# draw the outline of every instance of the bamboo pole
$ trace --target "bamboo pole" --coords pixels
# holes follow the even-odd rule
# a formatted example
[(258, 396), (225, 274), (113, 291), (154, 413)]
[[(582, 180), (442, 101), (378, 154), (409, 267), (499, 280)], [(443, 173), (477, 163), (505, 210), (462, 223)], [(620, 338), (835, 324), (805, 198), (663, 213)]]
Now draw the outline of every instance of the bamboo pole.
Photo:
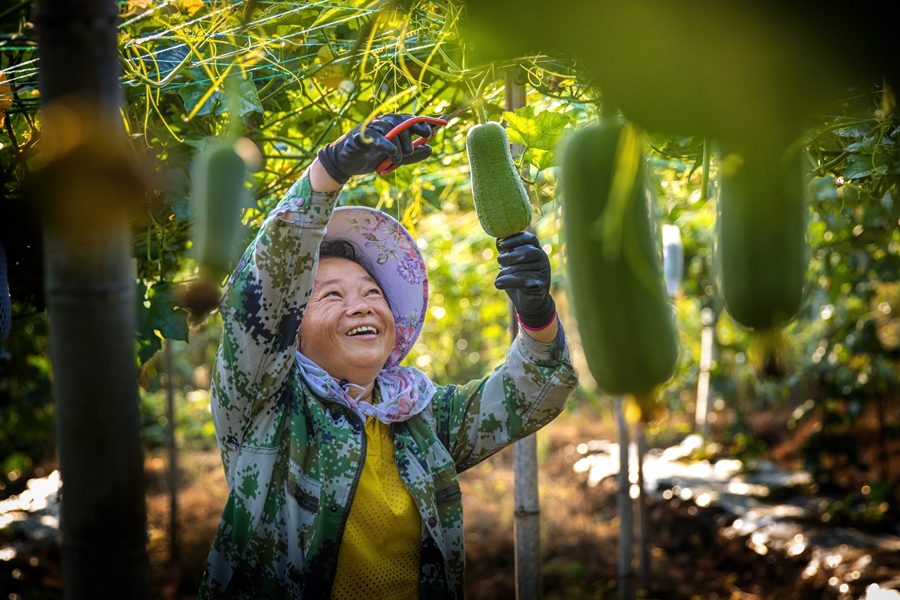
[(642, 422), (637, 425), (636, 434), (636, 440), (638, 464), (638, 472), (637, 483), (639, 490), (638, 503), (638, 575), (639, 589), (649, 592), (650, 586), (649, 528), (649, 519), (646, 494), (644, 484), (643, 464), (646, 453), (646, 426)]
[(143, 195), (142, 179), (129, 152), (121, 121), (117, 36), (118, 10), (114, 0), (38, 0), (34, 16), (41, 53), (40, 89), (42, 112), (42, 167), (29, 183), (43, 210), (45, 285), (48, 308), (58, 455), (62, 477), (61, 530), (62, 596), (69, 600), (116, 598), (142, 599), (148, 596), (149, 573), (146, 548), (146, 523), (138, 389), (134, 353), (135, 311), (135, 275), (131, 264), (130, 209)]
[[(701, 347), (695, 415), (695, 425), (700, 430), (703, 441), (708, 441), (709, 433), (709, 423), (708, 418), (709, 412), (710, 370), (713, 358), (714, 347), (716, 315), (712, 309), (708, 307), (701, 310), (701, 320), (703, 324), (701, 335)], [(706, 200), (709, 195), (710, 171), (712, 149), (710, 140), (704, 140), (702, 159), (701, 200)]]
[(166, 384), (167, 406), (167, 443), (168, 457), (167, 482), (169, 490), (170, 500), (169, 537), (170, 562), (175, 563), (179, 558), (178, 527), (178, 458), (175, 437), (174, 381), (175, 371), (173, 362), (172, 340), (164, 340), (165, 371), (167, 376)]
[[(537, 433), (515, 443), (513, 448), (514, 458), (515, 545), (516, 583), (516, 600), (538, 600), (542, 595), (542, 585), (540, 535), (540, 507), (538, 490)], [(526, 91), (524, 85), (516, 83), (512, 74), (508, 71), (505, 75), (506, 97), (506, 110), (513, 111), (526, 105)], [(514, 306), (510, 302), (510, 334), (513, 341), (518, 334), (518, 323)], [(514, 158), (524, 150), (518, 145), (513, 145), (512, 150)]]
[(716, 317), (714, 311), (710, 308), (704, 308), (701, 312), (701, 319), (703, 326), (701, 333), (701, 350), (699, 368), (695, 421), (696, 426), (700, 431), (704, 440), (708, 440), (709, 432), (709, 420), (708, 422), (710, 387), (710, 370), (712, 363), (714, 347), (715, 325)]
[(629, 465), (629, 448), (630, 444), (628, 427), (624, 415), (623, 396), (616, 396), (614, 403), (618, 432), (618, 438), (620, 462), (618, 478), (617, 502), (619, 511), (619, 543), (618, 584), (619, 600), (634, 600), (633, 570), (634, 536), (633, 504), (630, 494)]

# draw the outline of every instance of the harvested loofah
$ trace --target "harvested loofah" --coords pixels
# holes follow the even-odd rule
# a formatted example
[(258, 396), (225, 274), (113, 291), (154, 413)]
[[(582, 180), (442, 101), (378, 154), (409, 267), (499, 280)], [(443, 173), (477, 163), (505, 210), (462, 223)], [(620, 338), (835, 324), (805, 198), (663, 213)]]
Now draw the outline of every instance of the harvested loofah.
[(532, 211), (529, 199), (511, 156), (508, 137), (502, 126), (494, 122), (489, 122), (483, 125), (477, 125), (469, 130), (466, 141), (469, 164), (473, 198), (479, 221), (486, 232), (495, 238), (502, 239), (523, 231), (531, 222)]

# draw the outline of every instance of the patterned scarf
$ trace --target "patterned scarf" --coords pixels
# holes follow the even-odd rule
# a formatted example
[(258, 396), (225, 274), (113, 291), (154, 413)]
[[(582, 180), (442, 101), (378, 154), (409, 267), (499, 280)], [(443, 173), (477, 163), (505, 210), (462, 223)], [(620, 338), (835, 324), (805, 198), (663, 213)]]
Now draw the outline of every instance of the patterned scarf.
[(297, 350), (297, 364), (304, 380), (313, 392), (321, 398), (330, 398), (349, 405), (365, 422), (366, 416), (371, 416), (386, 424), (405, 421), (419, 413), (427, 407), (436, 392), (433, 382), (421, 371), (415, 368), (394, 365), (383, 368), (376, 380), (382, 401), (375, 405), (365, 402), (357, 402), (347, 391), (342, 388), (339, 381)]

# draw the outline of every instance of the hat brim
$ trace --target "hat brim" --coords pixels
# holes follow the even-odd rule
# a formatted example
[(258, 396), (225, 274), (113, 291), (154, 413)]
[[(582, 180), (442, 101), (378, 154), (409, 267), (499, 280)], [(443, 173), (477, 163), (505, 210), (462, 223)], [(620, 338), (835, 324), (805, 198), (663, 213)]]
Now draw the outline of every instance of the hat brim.
[(395, 322), (396, 336), (395, 345), (386, 365), (398, 364), (406, 357), (418, 338), (424, 323), (428, 300), (428, 280), (425, 262), (412, 236), (396, 219), (376, 209), (355, 206), (335, 208), (328, 224), (324, 241), (346, 240), (352, 243), (368, 263), (383, 289), (391, 307)]

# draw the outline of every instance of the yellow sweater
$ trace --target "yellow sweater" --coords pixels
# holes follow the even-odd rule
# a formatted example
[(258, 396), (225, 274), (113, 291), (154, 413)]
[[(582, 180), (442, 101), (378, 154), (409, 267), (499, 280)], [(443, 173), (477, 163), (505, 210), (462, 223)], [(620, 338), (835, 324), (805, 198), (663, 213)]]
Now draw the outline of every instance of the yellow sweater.
[(400, 479), (388, 426), (372, 417), (366, 419), (367, 450), (364, 464), (340, 545), (335, 581), (332, 590), (332, 600), (350, 600), (374, 598), (389, 600), (418, 600), (421, 535), (421, 518), (412, 498)]

